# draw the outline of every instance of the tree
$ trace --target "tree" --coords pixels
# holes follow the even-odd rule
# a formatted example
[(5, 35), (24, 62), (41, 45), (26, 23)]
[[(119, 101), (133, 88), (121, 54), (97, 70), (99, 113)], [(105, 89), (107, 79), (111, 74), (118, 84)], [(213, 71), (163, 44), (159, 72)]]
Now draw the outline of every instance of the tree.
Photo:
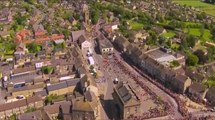
[(67, 39), (70, 35), (70, 31), (68, 29), (64, 29), (62, 32)]
[(215, 58), (215, 47), (211, 46), (207, 48), (208, 54), (208, 58), (209, 62), (213, 61)]
[(27, 107), (26, 113), (28, 113), (36, 111), (36, 108), (34, 107)]
[(200, 35), (200, 37), (203, 38), (204, 34), (204, 26), (203, 26), (199, 29)]
[(45, 102), (46, 104), (51, 103), (53, 99), (57, 99), (58, 96), (56, 94), (52, 94), (50, 95), (45, 98)]
[(158, 37), (156, 33), (154, 31), (150, 31), (149, 33), (150, 35), (151, 36), (147, 37), (147, 44), (151, 44), (155, 45), (157, 41)]
[(30, 4), (35, 4), (36, 2), (36, 0), (24, 0)]
[(98, 9), (92, 9), (91, 12), (91, 20), (93, 24), (96, 24), (98, 21), (99, 17), (99, 13)]
[(26, 46), (30, 53), (36, 53), (40, 51), (41, 51), (42, 48), (41, 44), (36, 43), (32, 42), (34, 43), (29, 44)]
[(187, 64), (189, 66), (196, 66), (199, 60), (197, 56), (189, 52), (187, 55), (186, 65)]
[(163, 45), (165, 43), (166, 39), (164, 36), (159, 36), (158, 44), (159, 43), (161, 45)]
[(22, 2), (21, 6), (27, 10), (25, 11), (31, 12), (32, 8), (31, 7), (28, 3), (24, 2)]
[(204, 51), (200, 49), (199, 49), (195, 51), (194, 54), (195, 55), (197, 56), (199, 60), (199, 64), (203, 64), (206, 63), (207, 59), (208, 61), (208, 57), (206, 56)]
[(54, 69), (52, 66), (43, 66), (41, 69), (41, 71), (45, 74), (49, 74), (53, 73)]
[(15, 22), (19, 25), (23, 25), (24, 26), (27, 21), (28, 16), (26, 15), (22, 16), (21, 13), (19, 13), (15, 15), (14, 18)]
[(174, 60), (171, 62), (170, 63), (170, 67), (176, 67), (180, 66), (180, 63), (178, 61)]
[(15, 114), (11, 114), (13, 115), (9, 117), (9, 120), (16, 120), (17, 115)]
[(195, 37), (196, 36), (191, 35), (188, 35), (186, 38), (187, 43), (188, 47), (192, 47), (192, 49), (195, 45), (197, 40)]
[(211, 30), (212, 38), (215, 42), (215, 24)]

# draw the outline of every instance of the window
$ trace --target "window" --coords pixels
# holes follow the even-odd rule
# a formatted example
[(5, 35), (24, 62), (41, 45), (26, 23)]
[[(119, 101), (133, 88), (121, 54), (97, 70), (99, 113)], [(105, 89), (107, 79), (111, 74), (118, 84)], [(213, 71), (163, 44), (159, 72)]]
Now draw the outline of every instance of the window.
[(138, 107), (135, 107), (135, 111), (137, 114), (138, 108)]
[(128, 108), (127, 113), (128, 115), (130, 112), (130, 108)]

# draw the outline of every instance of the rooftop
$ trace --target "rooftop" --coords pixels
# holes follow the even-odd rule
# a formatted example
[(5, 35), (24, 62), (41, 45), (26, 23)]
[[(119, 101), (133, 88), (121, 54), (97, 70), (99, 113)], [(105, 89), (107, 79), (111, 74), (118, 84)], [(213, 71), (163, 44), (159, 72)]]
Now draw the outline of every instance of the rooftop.
[(205, 92), (206, 87), (202, 84), (200, 83), (195, 82), (188, 88), (196, 92), (201, 93)]
[(127, 83), (125, 83), (119, 82), (114, 88), (114, 92), (117, 94), (124, 106), (140, 105), (140, 100), (136, 94), (133, 88)]
[(151, 51), (147, 53), (150, 57), (154, 59), (160, 63), (162, 63), (166, 64), (166, 63), (177, 59), (172, 55), (164, 52), (159, 49), (157, 49), (152, 51)]
[(89, 103), (90, 102), (85, 101), (84, 98), (85, 97), (79, 97), (72, 100), (72, 110), (77, 111), (84, 111), (93, 112), (93, 109)]
[(41, 111), (39, 110), (36, 111), (28, 113), (24, 113), (18, 116), (18, 119), (21, 120), (41, 120), (43, 118), (42, 115)]
[(47, 90), (50, 91), (58, 90), (59, 89), (66, 88), (67, 87), (67, 83), (65, 82), (59, 82), (61, 83), (54, 84), (47, 86)]

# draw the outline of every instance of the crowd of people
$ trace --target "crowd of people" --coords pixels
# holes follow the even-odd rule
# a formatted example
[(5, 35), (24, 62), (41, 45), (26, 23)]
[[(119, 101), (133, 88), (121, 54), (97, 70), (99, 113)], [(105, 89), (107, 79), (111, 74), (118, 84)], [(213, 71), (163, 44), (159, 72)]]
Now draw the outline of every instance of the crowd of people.
[(178, 109), (179, 111), (182, 115), (182, 116), (186, 118), (187, 116), (188, 118), (188, 108), (187, 110), (185, 102), (180, 99), (178, 95), (172, 92), (168, 89), (164, 87), (164, 86), (152, 79), (147, 75), (143, 73), (143, 72), (136, 68), (135, 68), (138, 72), (149, 80), (154, 84), (163, 90), (176, 100), (176, 101), (178, 105)]
[(131, 77), (135, 82), (151, 96), (151, 99), (162, 106), (163, 106), (163, 109), (159, 109), (155, 108), (148, 111), (150, 112), (146, 112), (144, 113), (140, 116), (131, 116), (131, 119), (145, 119), (157, 117), (165, 116), (169, 114), (174, 114), (173, 110), (171, 109), (170, 104), (159, 99), (158, 101), (158, 99), (159, 97), (147, 86), (142, 82), (140, 78), (142, 77), (139, 76), (134, 74), (130, 71), (127, 68), (121, 61), (120, 63), (121, 59), (120, 61), (119, 57), (115, 56), (115, 54), (113, 54), (113, 57), (119, 68)]

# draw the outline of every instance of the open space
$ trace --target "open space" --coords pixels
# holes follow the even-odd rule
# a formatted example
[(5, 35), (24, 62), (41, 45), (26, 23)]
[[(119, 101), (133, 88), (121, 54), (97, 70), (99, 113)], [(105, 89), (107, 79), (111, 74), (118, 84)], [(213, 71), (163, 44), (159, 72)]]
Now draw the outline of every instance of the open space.
[(180, 4), (194, 7), (199, 9), (205, 12), (210, 15), (215, 16), (215, 5), (210, 4), (202, 2), (202, 0), (172, 0), (175, 2)]

